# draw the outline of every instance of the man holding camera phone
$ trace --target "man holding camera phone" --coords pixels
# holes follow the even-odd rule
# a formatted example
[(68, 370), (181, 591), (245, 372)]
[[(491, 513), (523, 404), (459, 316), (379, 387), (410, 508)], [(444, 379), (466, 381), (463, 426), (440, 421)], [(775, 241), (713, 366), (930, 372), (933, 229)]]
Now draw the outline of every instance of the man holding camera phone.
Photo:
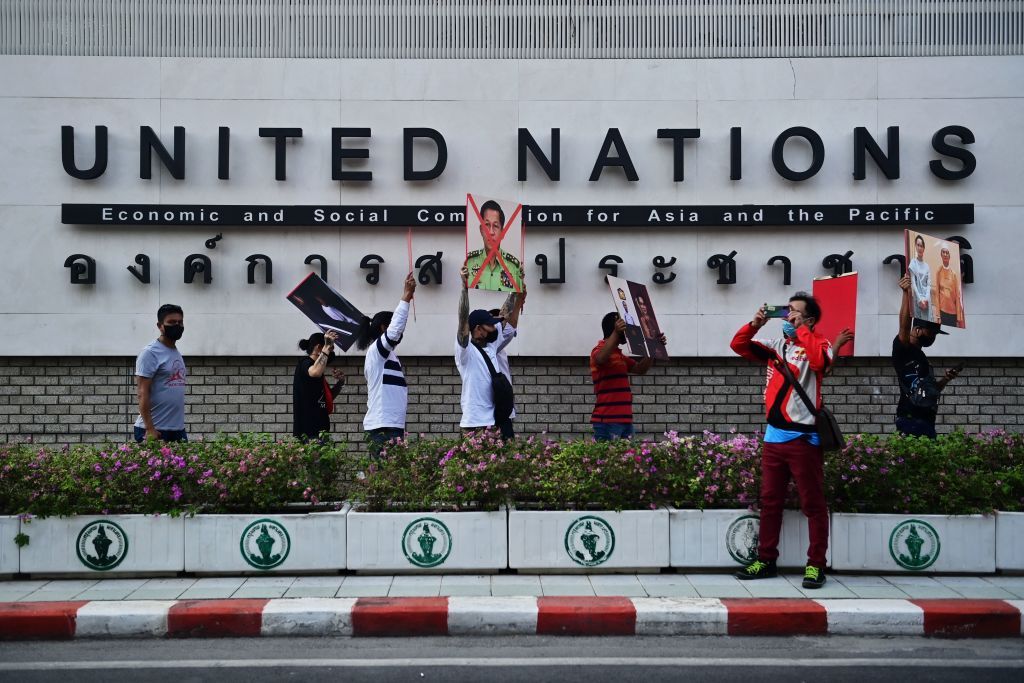
[(904, 292), (899, 316), (899, 334), (893, 339), (892, 362), (897, 375), (900, 391), (900, 397), (896, 412), (896, 429), (900, 435), (936, 438), (935, 426), (939, 397), (948, 382), (956, 378), (963, 368), (962, 364), (946, 370), (941, 378), (936, 377), (923, 349), (932, 346), (938, 334), (947, 335), (936, 322), (912, 317), (912, 282), (909, 274), (901, 278), (899, 285)]
[[(761, 464), (760, 522), (758, 558), (736, 573), (737, 578), (748, 580), (775, 577), (777, 573), (778, 546), (787, 487), (791, 476), (797, 485), (802, 511), (808, 520), (809, 536), (808, 558), (802, 584), (806, 589), (824, 586), (829, 524), (828, 510), (824, 490), (824, 453), (816, 425), (816, 415), (810, 411), (786, 374), (797, 382), (818, 411), (822, 408), (821, 389), (823, 377), (833, 361), (832, 344), (813, 329), (822, 316), (818, 302), (807, 292), (798, 292), (791, 297), (788, 307), (760, 307), (752, 319), (735, 334), (730, 347), (740, 356), (768, 367), (764, 398), (767, 426), (764, 436)], [(786, 309), (782, 339), (754, 339), (755, 335), (768, 321), (769, 315), (780, 316), (781, 309)]]

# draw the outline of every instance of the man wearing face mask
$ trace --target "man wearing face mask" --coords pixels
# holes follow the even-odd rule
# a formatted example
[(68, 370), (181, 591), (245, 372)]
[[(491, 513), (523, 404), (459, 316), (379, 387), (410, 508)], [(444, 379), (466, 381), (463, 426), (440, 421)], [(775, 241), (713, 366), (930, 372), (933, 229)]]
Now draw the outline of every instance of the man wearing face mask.
[(822, 407), (821, 392), (822, 378), (834, 359), (831, 343), (813, 330), (822, 315), (819, 303), (806, 292), (797, 292), (789, 301), (790, 312), (783, 324), (783, 338), (762, 340), (753, 337), (768, 320), (764, 306), (759, 309), (752, 320), (735, 334), (730, 348), (745, 359), (767, 366), (767, 381), (764, 394), (767, 423), (762, 452), (758, 559), (735, 574), (740, 579), (770, 578), (777, 575), (776, 563), (784, 502), (790, 476), (797, 485), (802, 511), (808, 520), (809, 538), (808, 559), (802, 584), (806, 588), (820, 588), (824, 583), (829, 526), (828, 509), (824, 494), (823, 453), (816, 427), (816, 418), (779, 368), (783, 362), (818, 410)]
[[(510, 394), (512, 386), (500, 371), (497, 356), (499, 337), (498, 325), (502, 322), (484, 309), (469, 311), (468, 283), (469, 271), (465, 266), (461, 270), (462, 282), (462, 292), (459, 305), (459, 324), (455, 348), (455, 363), (462, 379), (461, 405), (462, 415), (460, 426), (465, 434), (470, 434), (483, 430), (497, 428), (504, 439), (512, 438), (511, 404), (507, 414), (498, 415), (496, 409), (496, 383), (500, 381)], [(505, 311), (518, 311), (521, 294), (512, 292), (501, 309)]]
[(899, 282), (903, 295), (899, 319), (899, 332), (893, 341), (892, 360), (898, 379), (900, 390), (900, 397), (896, 413), (896, 428), (899, 434), (936, 438), (935, 426), (939, 396), (947, 383), (958, 376), (959, 370), (955, 368), (946, 370), (942, 378), (937, 379), (923, 349), (932, 346), (938, 334), (946, 334), (937, 323), (912, 317), (912, 279), (908, 273)]
[(185, 403), (187, 371), (183, 358), (175, 345), (184, 332), (182, 307), (166, 303), (159, 308), (157, 314), (160, 336), (144, 348), (136, 360), (136, 381), (139, 415), (134, 426), (135, 441), (141, 442), (146, 439), (158, 439), (164, 441), (187, 441), (185, 426)]

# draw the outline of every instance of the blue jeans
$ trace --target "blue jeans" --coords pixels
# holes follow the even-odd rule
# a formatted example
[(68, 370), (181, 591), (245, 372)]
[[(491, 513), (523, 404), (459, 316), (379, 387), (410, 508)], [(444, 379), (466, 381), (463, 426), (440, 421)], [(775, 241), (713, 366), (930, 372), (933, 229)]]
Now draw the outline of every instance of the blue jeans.
[(935, 439), (937, 435), (934, 423), (920, 419), (904, 417), (897, 417), (896, 422), (897, 433), (906, 436), (920, 436), (932, 439)]
[[(169, 442), (188, 441), (186, 430), (157, 430), (161, 441)], [(134, 437), (136, 441), (140, 443), (144, 441), (146, 437), (146, 429), (134, 426)]]
[(598, 441), (609, 441), (617, 439), (627, 439), (632, 437), (634, 432), (632, 423), (618, 423), (594, 422), (592, 425), (594, 432), (594, 438)]

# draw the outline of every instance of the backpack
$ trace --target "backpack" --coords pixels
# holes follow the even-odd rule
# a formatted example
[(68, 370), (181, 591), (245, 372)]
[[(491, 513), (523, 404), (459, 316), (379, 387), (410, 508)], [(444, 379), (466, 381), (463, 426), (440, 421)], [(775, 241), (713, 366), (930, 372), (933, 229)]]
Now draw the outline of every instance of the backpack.
[(494, 419), (496, 425), (509, 420), (514, 408), (514, 391), (511, 383), (504, 374), (496, 370), (487, 353), (481, 347), (474, 345), (482, 355), (490, 372), (492, 383), (492, 390), (494, 409)]

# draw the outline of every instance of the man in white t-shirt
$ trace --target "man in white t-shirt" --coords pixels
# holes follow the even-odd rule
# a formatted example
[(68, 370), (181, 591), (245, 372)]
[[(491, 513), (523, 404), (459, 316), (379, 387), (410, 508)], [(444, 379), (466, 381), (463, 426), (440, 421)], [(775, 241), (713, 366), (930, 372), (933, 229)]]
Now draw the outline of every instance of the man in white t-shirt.
[[(492, 370), (498, 373), (498, 348), (500, 343), (498, 327), (503, 322), (485, 310), (469, 311), (468, 281), (468, 270), (464, 267), (462, 271), (462, 291), (459, 307), (459, 325), (455, 347), (455, 363), (462, 379), (461, 405), (462, 415), (460, 426), (465, 434), (471, 434), (484, 429), (499, 428), (504, 438), (512, 438), (511, 418), (505, 419), (496, 425)], [(516, 320), (521, 307), (520, 294), (512, 292), (502, 309), (516, 311)]]
[[(498, 338), (496, 342), (496, 369), (508, 379), (509, 383), (513, 384), (511, 369), (506, 349), (511, 342), (517, 337), (518, 319), (526, 299), (525, 282), (522, 294), (514, 299), (510, 297), (506, 301), (502, 309), (493, 309), (488, 312), (500, 322), (496, 325), (498, 332)], [(502, 429), (503, 438), (508, 439), (514, 437), (514, 429), (512, 421), (518, 416), (514, 406), (506, 424), (497, 425)]]

